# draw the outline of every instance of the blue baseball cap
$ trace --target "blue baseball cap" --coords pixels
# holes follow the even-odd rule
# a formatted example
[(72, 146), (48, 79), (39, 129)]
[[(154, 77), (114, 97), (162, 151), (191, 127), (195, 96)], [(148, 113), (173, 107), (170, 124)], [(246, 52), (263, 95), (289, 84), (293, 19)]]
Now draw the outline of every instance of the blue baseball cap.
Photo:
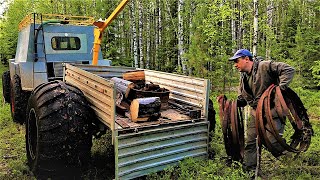
[(234, 55), (233, 57), (229, 58), (229, 61), (233, 61), (241, 57), (247, 57), (245, 56), (252, 57), (252, 55), (250, 51), (246, 49), (239, 49)]

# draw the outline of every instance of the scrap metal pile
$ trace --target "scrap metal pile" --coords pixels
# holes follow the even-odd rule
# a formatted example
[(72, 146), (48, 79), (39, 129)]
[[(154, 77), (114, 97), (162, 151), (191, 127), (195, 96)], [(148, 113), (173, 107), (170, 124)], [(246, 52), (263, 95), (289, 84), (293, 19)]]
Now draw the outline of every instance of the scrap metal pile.
[(235, 101), (227, 100), (227, 97), (223, 95), (219, 95), (217, 99), (219, 104), (219, 113), (220, 119), (223, 135), (226, 152), (229, 158), (230, 156), (232, 160), (233, 160), (242, 162), (241, 161), (243, 160), (244, 150), (244, 123), (242, 115), (240, 108), (237, 107), (237, 102)]
[[(285, 150), (289, 152), (299, 153), (307, 150), (311, 142), (311, 137), (313, 134), (313, 130), (308, 118), (307, 111), (299, 97), (293, 90), (289, 88), (285, 91), (281, 91), (279, 87), (272, 84), (263, 94), (259, 100), (255, 115), (256, 121), (255, 120), (259, 148), (263, 144), (276, 158), (284, 153), (283, 152), (274, 147), (267, 135), (267, 133), (271, 133), (277, 141), (283, 148)], [(221, 95), (217, 98), (220, 108), (220, 118), (224, 139), (225, 146), (227, 154), (232, 160), (239, 161), (243, 161), (244, 143), (244, 124), (241, 111), (237, 106), (236, 101), (227, 100), (226, 96)], [(286, 116), (289, 120), (292, 128), (294, 132), (290, 134), (289, 130), (286, 133), (291, 135), (291, 141), (289, 145), (284, 137), (278, 131), (272, 117), (271, 108), (274, 108), (277, 114), (281, 119), (282, 123), (286, 124)], [(285, 128), (290, 129), (288, 126)]]

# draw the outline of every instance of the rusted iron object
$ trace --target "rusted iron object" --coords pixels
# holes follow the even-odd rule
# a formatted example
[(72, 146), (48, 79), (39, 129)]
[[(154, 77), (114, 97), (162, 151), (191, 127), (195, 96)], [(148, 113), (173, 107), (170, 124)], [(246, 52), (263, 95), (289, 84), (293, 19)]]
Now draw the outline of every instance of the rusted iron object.
[(221, 95), (217, 97), (217, 100), (219, 104), (219, 111), (220, 121), (222, 129), (224, 139), (224, 143), (227, 155), (233, 160), (242, 162), (243, 161), (244, 149), (244, 126), (241, 111), (237, 106), (237, 102), (233, 101), (227, 100), (227, 96)]
[[(285, 91), (281, 91), (280, 86), (270, 85), (260, 98), (256, 111), (256, 127), (257, 133), (261, 141), (259, 145), (263, 144), (276, 158), (284, 153), (276, 148), (274, 146), (268, 137), (267, 133), (271, 133), (284, 150), (291, 152), (298, 153), (307, 150), (310, 144), (313, 132), (306, 110), (297, 94), (293, 90), (289, 88)], [(291, 137), (292, 140), (289, 146), (285, 140), (279, 132), (273, 119), (271, 110), (273, 108), (283, 124), (284, 124), (287, 116), (295, 132)]]
[(129, 95), (130, 96), (129, 99), (141, 98), (148, 97), (159, 97), (161, 102), (161, 109), (164, 110), (168, 109), (169, 107), (169, 103), (168, 105), (170, 91), (168, 89), (164, 88), (160, 88), (160, 86), (152, 83), (148, 84), (142, 83), (144, 84), (136, 84), (136, 85), (131, 91)]

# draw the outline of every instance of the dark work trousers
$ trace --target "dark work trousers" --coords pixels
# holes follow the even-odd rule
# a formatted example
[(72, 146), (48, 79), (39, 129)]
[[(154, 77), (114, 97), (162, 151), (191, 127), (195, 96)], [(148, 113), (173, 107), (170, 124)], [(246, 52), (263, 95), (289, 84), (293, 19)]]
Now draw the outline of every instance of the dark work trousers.
[[(256, 135), (255, 118), (255, 110), (251, 109), (251, 115), (247, 122), (247, 127), (245, 143), (244, 160), (244, 167), (248, 170), (253, 170), (256, 168), (257, 162), (257, 154), (256, 141), (257, 133)], [(282, 135), (284, 131), (284, 125), (281, 121), (279, 117), (276, 115), (274, 110), (272, 110), (273, 117), (273, 121), (275, 122), (278, 132)], [(278, 151), (283, 152), (284, 150), (282, 147), (271, 133), (267, 131), (267, 136), (272, 144)], [(268, 125), (264, 128), (269, 129)]]

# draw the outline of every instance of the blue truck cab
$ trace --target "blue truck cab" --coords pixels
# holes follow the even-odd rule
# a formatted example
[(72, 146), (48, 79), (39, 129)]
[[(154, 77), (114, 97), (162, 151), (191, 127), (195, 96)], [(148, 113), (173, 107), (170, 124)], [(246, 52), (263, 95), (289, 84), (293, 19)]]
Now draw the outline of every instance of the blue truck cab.
[[(10, 74), (11, 78), (16, 74), (20, 77), (22, 90), (31, 91), (40, 84), (46, 82), (57, 79), (62, 79), (63, 75), (63, 63), (87, 64), (91, 64), (92, 58), (92, 50), (94, 39), (93, 33), (94, 29), (93, 22), (93, 18), (66, 16), (51, 15), (29, 14), (19, 25), (19, 32), (18, 41), (15, 59), (10, 60)], [(103, 60), (102, 55), (100, 50), (99, 55), (99, 65), (109, 65), (112, 63), (108, 60)]]

